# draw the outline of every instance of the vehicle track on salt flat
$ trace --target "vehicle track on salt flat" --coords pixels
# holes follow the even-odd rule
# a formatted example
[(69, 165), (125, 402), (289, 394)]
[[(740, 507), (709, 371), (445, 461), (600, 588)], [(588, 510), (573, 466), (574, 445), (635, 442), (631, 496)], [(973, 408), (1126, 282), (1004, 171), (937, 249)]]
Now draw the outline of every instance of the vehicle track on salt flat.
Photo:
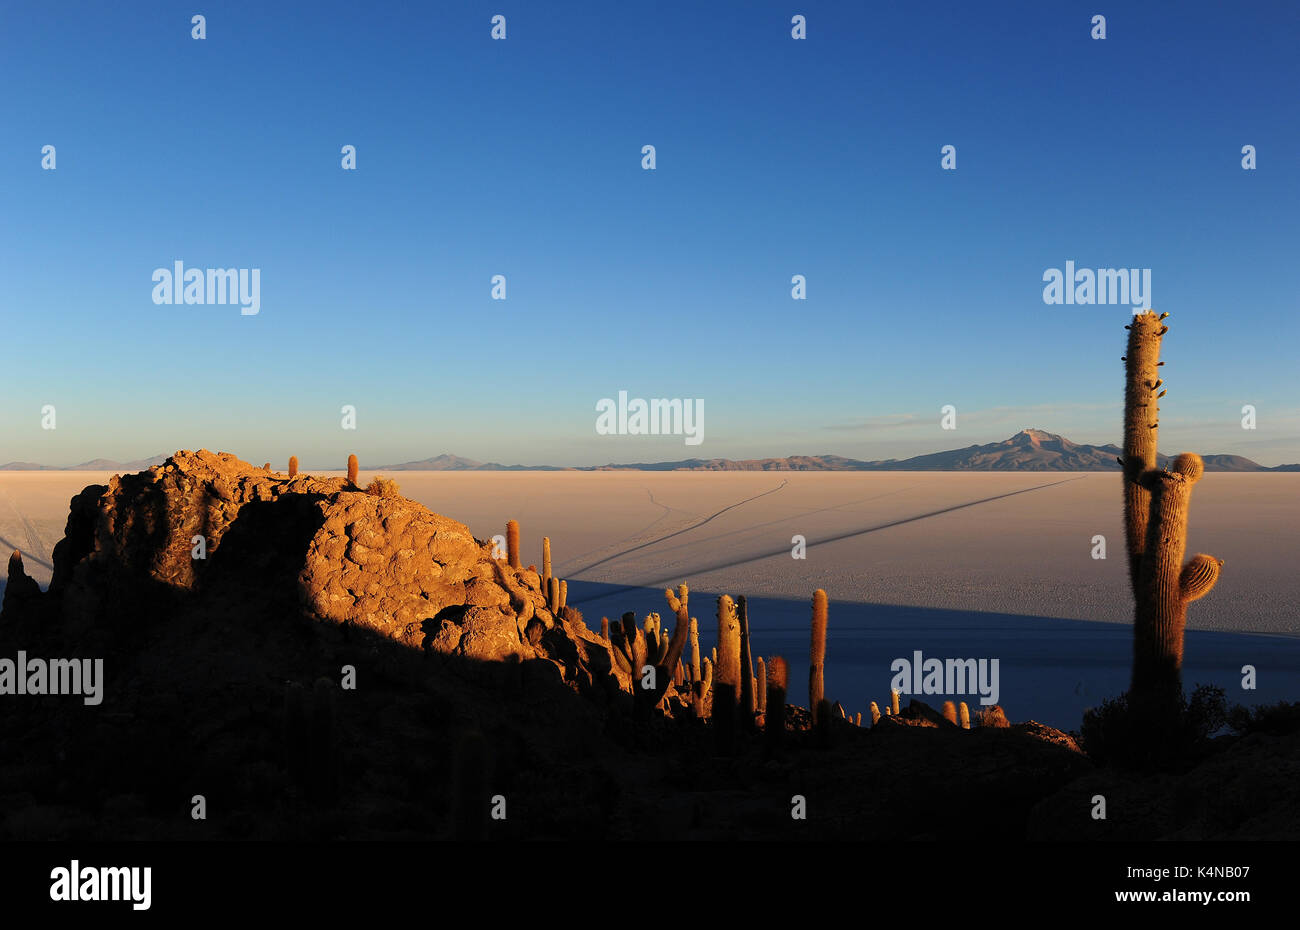
[(14, 546), (6, 541), (8, 545), (23, 552), (25, 561), (29, 556), (31, 561), (39, 564), (52, 571), (53, 567), (49, 559), (50, 553), (38, 531), (13, 501), (7, 492), (0, 488), (0, 495), (16, 515), (23, 527), (27, 542), (27, 546)]
[(896, 495), (913, 488), (915, 486), (907, 486), (894, 490), (829, 506), (802, 512), (794, 515), (747, 526), (702, 539), (690, 540), (665, 550), (664, 555), (681, 549), (706, 543), (716, 543), (727, 538), (752, 532), (759, 529), (806, 519), (817, 514), (840, 511), (844, 508)]
[[(860, 529), (848, 531), (807, 543), (807, 549), (825, 545), (873, 533), (992, 502), (1081, 480), (1088, 476), (1080, 476), (966, 502)], [(788, 555), (789, 547), (784, 545), (778, 549), (756, 555), (700, 566), (692, 570), (693, 576), (739, 566), (780, 555)], [(648, 579), (638, 584), (626, 585), (599, 594), (600, 599), (647, 588), (661, 587), (672, 582), (682, 580), (681, 573)], [(591, 599), (574, 601), (575, 607)]]
[[(702, 527), (723, 514), (759, 499), (778, 492), (788, 485), (788, 479), (783, 479), (779, 486), (729, 505), (713, 513), (698, 522), (658, 537), (604, 557), (569, 574), (569, 578), (579, 580), (581, 574), (598, 566), (640, 550)], [(654, 501), (657, 506), (667, 506)]]

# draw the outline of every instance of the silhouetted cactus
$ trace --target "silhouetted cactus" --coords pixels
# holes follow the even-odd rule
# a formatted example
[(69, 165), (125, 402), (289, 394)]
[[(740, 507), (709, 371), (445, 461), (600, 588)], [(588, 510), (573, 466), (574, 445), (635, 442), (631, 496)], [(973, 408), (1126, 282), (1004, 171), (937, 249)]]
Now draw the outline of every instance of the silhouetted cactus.
[(739, 625), (740, 645), (739, 651), (740, 665), (740, 711), (742, 724), (747, 728), (752, 726), (757, 708), (753, 674), (753, 668), (747, 610), (747, 598), (742, 595), (737, 598), (737, 613)]
[(826, 638), (828, 615), (828, 600), (826, 592), (820, 588), (813, 593), (812, 604), (809, 691), (810, 709), (813, 713), (814, 724), (820, 721), (821, 705), (824, 699), (824, 669)]
[(290, 456), (288, 463), (288, 474), (290, 478), (297, 477), (299, 466), (298, 458), (295, 456)]
[(788, 671), (786, 661), (781, 656), (772, 656), (767, 665), (767, 710), (765, 716), (765, 736), (766, 750), (769, 756), (776, 756), (780, 754), (786, 724), (786, 689), (788, 678)]
[(718, 597), (717, 608), (718, 647), (713, 676), (713, 725), (728, 728), (734, 723), (741, 673), (740, 644), (740, 626), (734, 601), (727, 594)]
[(356, 454), (350, 454), (347, 463), (347, 481), (351, 486), (356, 487), (358, 483), (359, 464)]
[(1161, 341), (1168, 328), (1162, 321), (1169, 315), (1146, 312), (1134, 316), (1129, 328), (1126, 370), (1123, 473), (1126, 537), (1130, 576), (1135, 599), (1134, 655), (1130, 700), (1145, 712), (1177, 714), (1182, 693), (1181, 672), (1187, 604), (1211, 591), (1223, 562), (1200, 553), (1183, 565), (1191, 488), (1205, 471), (1200, 457), (1189, 452), (1178, 455), (1167, 470), (1157, 469), (1158, 400), (1164, 393), (1158, 373)]
[(507, 557), (508, 565), (514, 569), (520, 568), (520, 532), (519, 523), (512, 519), (507, 522)]

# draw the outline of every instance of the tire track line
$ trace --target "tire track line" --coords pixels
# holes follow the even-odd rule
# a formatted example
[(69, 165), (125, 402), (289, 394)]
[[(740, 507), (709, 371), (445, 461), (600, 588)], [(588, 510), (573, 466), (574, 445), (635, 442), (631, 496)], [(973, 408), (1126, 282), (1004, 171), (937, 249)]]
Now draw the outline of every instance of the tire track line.
[[(857, 530), (847, 531), (806, 544), (808, 549), (862, 536), (911, 523), (996, 501), (1081, 480), (1087, 476), (1079, 476), (963, 503)], [(699, 575), (734, 567), (789, 553), (789, 546), (783, 546), (778, 549), (756, 555), (711, 564), (693, 569), (692, 574)], [(681, 579), (680, 572), (672, 575), (647, 580), (639, 584), (627, 585), (602, 593), (600, 599), (648, 588), (655, 588)], [(575, 606), (589, 601), (575, 601)]]
[[(783, 479), (780, 485), (769, 490), (732, 504), (719, 510), (698, 522), (660, 537), (610, 555), (588, 565), (569, 575), (570, 579), (578, 579), (581, 574), (608, 562), (699, 528), (727, 512), (764, 497), (778, 492), (788, 485), (788, 479)], [(659, 506), (664, 506), (655, 502)]]

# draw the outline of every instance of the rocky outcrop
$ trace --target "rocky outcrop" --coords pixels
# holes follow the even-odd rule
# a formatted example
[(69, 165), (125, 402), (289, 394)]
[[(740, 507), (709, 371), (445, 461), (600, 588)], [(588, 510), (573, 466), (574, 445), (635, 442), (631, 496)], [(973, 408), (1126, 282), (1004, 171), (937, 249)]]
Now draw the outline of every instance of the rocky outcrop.
[(0, 607), (0, 612), (6, 609), (21, 610), (24, 604), (34, 601), (41, 593), (38, 583), (26, 574), (20, 550), (15, 550), (10, 557), (8, 565), (7, 583), (3, 590), (3, 601)]
[[(321, 622), (364, 629), (413, 648), (485, 661), (549, 661), (567, 682), (604, 692), (629, 686), (612, 667), (606, 643), (580, 622), (561, 622), (548, 610), (538, 574), (492, 558), (491, 543), (475, 539), (466, 526), (393, 492), (391, 483), (374, 485), (379, 494), (360, 490), (344, 479), (275, 473), (249, 464), (228, 453), (179, 451), (160, 465), (134, 475), (114, 476), (107, 486), (91, 486), (72, 500), (66, 535), (54, 551), (54, 573), (44, 607), (72, 630), (117, 628), (201, 608), (267, 614), (291, 608)], [(6, 606), (36, 599), (40, 591), (22, 571), (20, 557), (6, 591)]]

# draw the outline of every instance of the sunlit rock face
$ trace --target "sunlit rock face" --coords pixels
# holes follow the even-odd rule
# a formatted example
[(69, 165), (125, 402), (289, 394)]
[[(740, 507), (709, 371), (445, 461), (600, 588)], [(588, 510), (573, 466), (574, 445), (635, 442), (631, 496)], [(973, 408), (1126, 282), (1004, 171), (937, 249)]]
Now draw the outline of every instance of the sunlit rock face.
[(492, 558), (492, 544), (477, 540), (466, 526), (400, 495), (391, 483), (360, 489), (344, 478), (281, 473), (250, 465), (229, 453), (179, 451), (159, 466), (88, 488), (72, 500), (65, 538), (56, 546), (49, 598), (69, 630), (121, 626), (225, 609), (276, 623), (286, 611), (304, 613), (314, 620), (368, 630), (413, 648), (486, 661), (547, 660), (572, 686), (607, 691), (630, 686), (611, 664), (607, 644), (575, 617), (561, 620), (548, 610), (538, 574)]

